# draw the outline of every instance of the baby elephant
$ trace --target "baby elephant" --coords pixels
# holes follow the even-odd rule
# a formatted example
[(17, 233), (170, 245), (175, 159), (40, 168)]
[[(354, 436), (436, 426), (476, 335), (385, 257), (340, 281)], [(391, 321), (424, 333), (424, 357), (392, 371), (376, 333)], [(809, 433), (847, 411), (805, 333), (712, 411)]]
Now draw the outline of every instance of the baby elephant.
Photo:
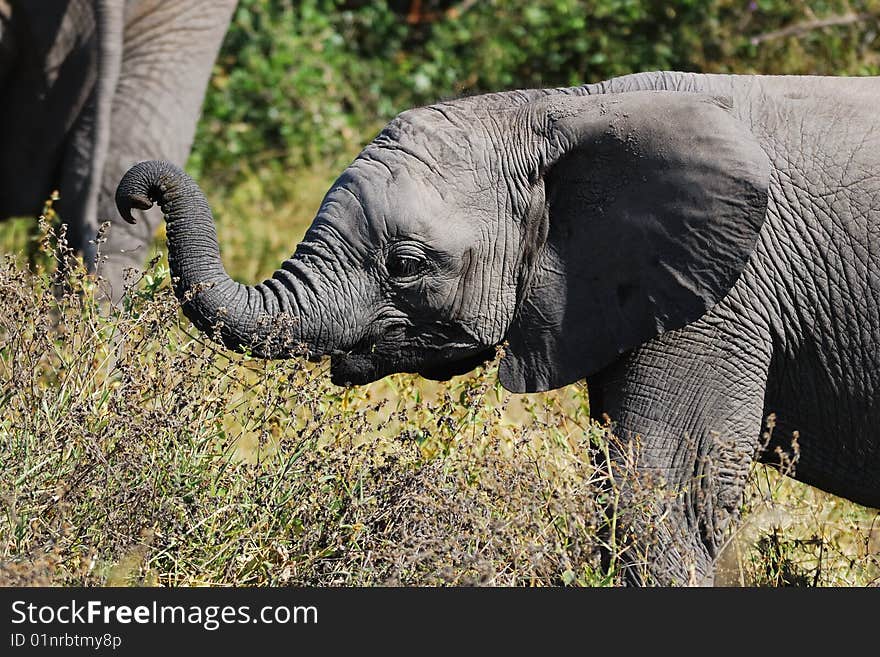
[[(115, 200), (123, 217), (158, 202), (166, 213), (169, 257), (175, 288), (186, 315), (202, 331), (212, 331), (229, 349), (246, 349), (267, 359), (302, 355), (330, 355), (332, 380), (339, 385), (364, 384), (394, 372), (416, 372), (438, 380), (471, 370), (507, 342), (500, 368), (501, 383), (514, 393), (549, 390), (586, 378), (594, 417), (610, 416), (619, 442), (612, 454), (623, 502), (616, 530), (636, 545), (624, 554), (623, 576), (629, 584), (711, 584), (716, 556), (735, 518), (752, 461), (790, 461), (796, 478), (865, 505), (880, 506), (880, 115), (880, 78), (722, 76), (655, 72), (575, 88), (517, 91), (471, 97), (404, 112), (387, 125), (333, 184), (303, 241), (270, 279), (256, 286), (238, 285), (224, 272), (209, 206), (196, 184), (172, 164), (145, 161), (131, 169), (120, 183)], [(639, 501), (646, 478), (665, 493)], [(777, 420), (768, 444), (763, 424), (771, 412)]]

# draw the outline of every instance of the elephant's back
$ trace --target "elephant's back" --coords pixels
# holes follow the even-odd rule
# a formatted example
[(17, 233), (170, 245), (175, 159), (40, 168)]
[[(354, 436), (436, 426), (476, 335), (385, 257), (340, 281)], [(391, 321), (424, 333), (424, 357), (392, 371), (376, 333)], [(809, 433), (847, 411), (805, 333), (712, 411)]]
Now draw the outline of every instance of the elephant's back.
[(878, 114), (873, 111), (880, 96), (880, 77), (834, 77), (828, 76), (712, 74), (666, 71), (653, 71), (622, 76), (572, 89), (582, 93), (592, 94), (655, 90), (700, 93), (727, 97), (733, 101), (734, 113), (742, 120), (757, 129), (766, 123), (769, 113), (780, 113), (784, 116), (797, 115), (807, 116), (806, 108), (817, 109), (819, 119), (837, 107), (846, 106), (862, 110), (867, 114)]

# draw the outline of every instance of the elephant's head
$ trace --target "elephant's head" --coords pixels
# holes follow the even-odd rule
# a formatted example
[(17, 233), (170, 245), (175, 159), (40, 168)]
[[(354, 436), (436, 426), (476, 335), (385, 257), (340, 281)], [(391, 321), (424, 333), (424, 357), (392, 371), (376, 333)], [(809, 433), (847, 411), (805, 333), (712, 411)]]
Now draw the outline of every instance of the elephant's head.
[(769, 161), (725, 100), (688, 93), (640, 92), (603, 96), (514, 92), (474, 97), (405, 112), (389, 124), (333, 184), (302, 243), (271, 279), (252, 287), (233, 282), (223, 270), (210, 211), (198, 187), (176, 167), (156, 162), (137, 164), (120, 183), (116, 201), (123, 216), (159, 201), (168, 221), (169, 258), (176, 291), (189, 318), (204, 331), (216, 330), (224, 345), (272, 358), (292, 356), (301, 342), (312, 356), (331, 355), (334, 383), (362, 384), (402, 370), (440, 379), (469, 370), (493, 354), (495, 345), (509, 342), (500, 373), (504, 386), (518, 392), (558, 387), (595, 372), (625, 351), (665, 331), (693, 322), (730, 290), (750, 256), (766, 211)]

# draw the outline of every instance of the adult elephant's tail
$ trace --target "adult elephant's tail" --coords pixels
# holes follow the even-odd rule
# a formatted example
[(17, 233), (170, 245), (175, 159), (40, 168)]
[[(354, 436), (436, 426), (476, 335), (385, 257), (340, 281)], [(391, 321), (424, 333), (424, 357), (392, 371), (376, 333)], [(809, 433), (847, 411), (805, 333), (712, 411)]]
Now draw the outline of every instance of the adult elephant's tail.
[(77, 132), (82, 131), (90, 148), (88, 154), (81, 154), (74, 149), (74, 157), (79, 158), (86, 155), (86, 159), (75, 163), (64, 163), (74, 169), (85, 164), (88, 168), (85, 178), (73, 177), (73, 189), (67, 183), (62, 186), (62, 199), (65, 214), (72, 218), (72, 246), (83, 254), (84, 261), (90, 270), (97, 268), (97, 258), (98, 207), (103, 173), (107, 160), (110, 143), (113, 101), (120, 75), (122, 59), (125, 3), (111, 0), (96, 0), (94, 5), (97, 37), (97, 75), (94, 89), (86, 107)]

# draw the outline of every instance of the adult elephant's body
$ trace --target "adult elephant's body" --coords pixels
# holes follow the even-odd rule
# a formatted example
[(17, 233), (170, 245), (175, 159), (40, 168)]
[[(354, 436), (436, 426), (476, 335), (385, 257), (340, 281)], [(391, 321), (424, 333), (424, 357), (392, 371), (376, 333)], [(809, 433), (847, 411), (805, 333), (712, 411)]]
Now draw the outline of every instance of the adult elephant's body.
[[(613, 455), (622, 493), (618, 532), (637, 539), (622, 561), (630, 582), (705, 583), (738, 507), (752, 461), (794, 461), (793, 476), (864, 504), (880, 507), (880, 410), (875, 403), (880, 389), (880, 120), (880, 79), (709, 76), (650, 72), (571, 89), (520, 91), (469, 98), (403, 113), (374, 140), (332, 187), (303, 243), (272, 279), (253, 287), (233, 283), (222, 270), (208, 207), (195, 184), (167, 164), (143, 163), (127, 175), (116, 194), (121, 213), (159, 201), (167, 211), (170, 261), (186, 314), (204, 331), (219, 323), (223, 343), (268, 357), (291, 357), (300, 341), (314, 354), (331, 354), (334, 381), (362, 384), (394, 371), (415, 371), (440, 379), (474, 367), (496, 343), (508, 342), (499, 372), (503, 385), (516, 392), (552, 389), (586, 377), (594, 417), (607, 412), (624, 443)], [(641, 495), (646, 474), (670, 495)], [(764, 445), (763, 418), (777, 415), (769, 445)]]
[(0, 218), (35, 215), (54, 188), (60, 190), (59, 210), (68, 227), (71, 246), (83, 255), (90, 268), (95, 269), (96, 237), (100, 223), (111, 221), (97, 268), (106, 282), (108, 295), (117, 300), (122, 293), (124, 269), (142, 267), (160, 214), (146, 213), (136, 227), (120, 221), (112, 203), (116, 185), (129, 166), (146, 158), (162, 158), (182, 165), (188, 156), (213, 63), (229, 22), (236, 0), (47, 0), (40, 2), (8, 0), (0, 40), (0, 86), (5, 100), (0, 108)]

